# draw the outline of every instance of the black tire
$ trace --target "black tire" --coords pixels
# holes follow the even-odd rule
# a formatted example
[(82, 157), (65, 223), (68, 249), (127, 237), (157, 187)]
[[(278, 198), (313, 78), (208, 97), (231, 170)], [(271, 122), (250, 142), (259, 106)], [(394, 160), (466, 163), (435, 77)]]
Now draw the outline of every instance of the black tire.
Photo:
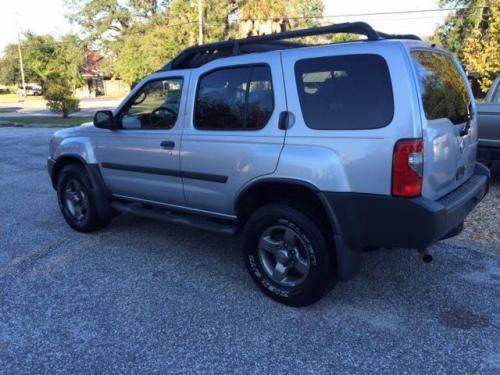
[[(337, 280), (335, 267), (332, 267), (334, 254), (331, 243), (325, 235), (320, 231), (312, 218), (295, 208), (282, 204), (271, 204), (262, 207), (252, 214), (246, 224), (243, 236), (243, 246), (245, 262), (252, 277), (262, 291), (276, 301), (291, 306), (298, 307), (310, 305), (322, 298), (330, 288), (334, 286)], [(272, 255), (266, 261), (266, 252), (261, 250), (261, 244), (270, 239), (274, 228), (276, 228), (277, 243), (286, 242), (279, 240), (280, 230), (287, 234), (290, 230), (294, 233), (297, 246), (293, 246), (297, 250), (300, 246), (302, 254), (301, 259), (308, 257), (309, 265), (308, 271), (304, 276), (296, 271), (297, 285), (283, 285), (288, 278), (289, 272), (287, 267), (286, 276), (280, 283), (275, 280), (269, 271), (271, 267), (267, 264), (275, 259), (275, 269), (279, 263), (276, 256)], [(287, 251), (284, 264), (289, 262), (295, 263), (293, 259), (291, 262)]]
[[(91, 185), (87, 172), (83, 166), (72, 164), (63, 167), (58, 177), (57, 186), (57, 192), (59, 207), (68, 225), (77, 231), (87, 233), (101, 229), (108, 225), (111, 219), (103, 219), (98, 216), (93, 196), (91, 192)], [(77, 190), (83, 193), (79, 195), (85, 202), (85, 209), (82, 208), (78, 217), (71, 212), (69, 200), (70, 191), (72, 186), (78, 186)]]

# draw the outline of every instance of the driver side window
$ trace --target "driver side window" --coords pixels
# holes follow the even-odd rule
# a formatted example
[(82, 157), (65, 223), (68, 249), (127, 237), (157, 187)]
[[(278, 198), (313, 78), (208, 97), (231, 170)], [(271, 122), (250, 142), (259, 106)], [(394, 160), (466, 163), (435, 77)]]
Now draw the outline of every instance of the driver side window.
[(170, 129), (174, 127), (179, 113), (183, 79), (181, 78), (167, 78), (149, 82), (139, 90), (122, 113), (121, 118), (121, 124), (124, 129)]

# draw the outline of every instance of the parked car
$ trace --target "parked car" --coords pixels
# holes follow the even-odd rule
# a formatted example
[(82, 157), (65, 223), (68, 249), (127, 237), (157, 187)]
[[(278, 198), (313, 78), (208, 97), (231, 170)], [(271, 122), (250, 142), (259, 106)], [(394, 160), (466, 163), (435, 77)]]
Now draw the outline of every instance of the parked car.
[(17, 91), (17, 95), (20, 96), (39, 96), (43, 94), (43, 90), (41, 86), (35, 84), (25, 85), (26, 90), (23, 89), (25, 88), (20, 87)]
[[(378, 32), (365, 23), (349, 23), (192, 47), (186, 49), (161, 70), (144, 79), (114, 111), (98, 111), (92, 124), (56, 132), (50, 143), (48, 169), (64, 219), (76, 231), (89, 232), (105, 227), (116, 213), (124, 212), (230, 235), (241, 233), (245, 262), (254, 281), (267, 295), (282, 303), (301, 307), (317, 301), (339, 280), (351, 279), (358, 269), (360, 251), (369, 247), (399, 247), (423, 249), (443, 239), (460, 233), (464, 219), (488, 191), (489, 170), (476, 162), (477, 130), (475, 105), (463, 70), (450, 53), (408, 35), (391, 35)], [(346, 43), (311, 46), (283, 41), (290, 38), (341, 32), (364, 34), (367, 39)]]
[(483, 162), (489, 164), (500, 164), (500, 76), (495, 79), (483, 102), (477, 104), (479, 132), (479, 140), (478, 159)]

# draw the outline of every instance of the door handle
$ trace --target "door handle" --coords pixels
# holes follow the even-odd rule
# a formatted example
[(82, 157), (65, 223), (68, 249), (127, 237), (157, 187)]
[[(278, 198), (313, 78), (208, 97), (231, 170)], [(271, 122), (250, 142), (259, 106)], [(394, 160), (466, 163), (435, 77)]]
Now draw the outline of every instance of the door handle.
[(171, 149), (175, 148), (175, 142), (173, 141), (162, 141), (160, 145), (162, 149)]
[(279, 119), (278, 128), (282, 130), (287, 130), (289, 127), (289, 122), (290, 112), (286, 111), (282, 111), (279, 115)]

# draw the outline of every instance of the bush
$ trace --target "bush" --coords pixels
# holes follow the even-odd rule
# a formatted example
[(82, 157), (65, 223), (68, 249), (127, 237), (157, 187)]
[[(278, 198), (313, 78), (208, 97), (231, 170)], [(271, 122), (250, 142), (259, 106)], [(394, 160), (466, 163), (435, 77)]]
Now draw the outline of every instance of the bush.
[(44, 96), (47, 101), (47, 107), (51, 110), (55, 112), (61, 113), (63, 118), (67, 118), (70, 113), (74, 112), (79, 110), (79, 100), (73, 96), (73, 92), (69, 87), (69, 85), (65, 85), (63, 81), (58, 79), (47, 83), (47, 87)]

